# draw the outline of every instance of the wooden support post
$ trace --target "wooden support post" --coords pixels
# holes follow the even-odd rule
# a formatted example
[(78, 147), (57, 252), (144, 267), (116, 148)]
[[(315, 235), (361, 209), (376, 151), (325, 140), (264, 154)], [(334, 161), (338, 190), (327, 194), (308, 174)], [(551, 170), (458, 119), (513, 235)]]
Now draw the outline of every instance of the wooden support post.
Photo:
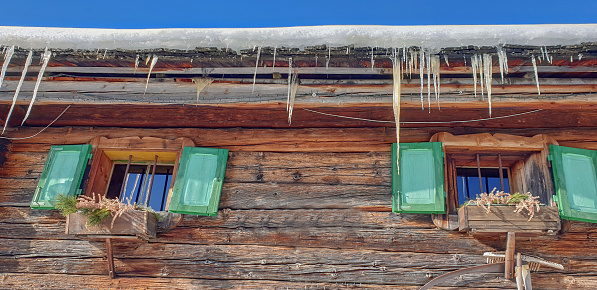
[(523, 276), (522, 278), (523, 273), (522, 268), (522, 264), (521, 253), (517, 253), (516, 258), (516, 278), (517, 288), (518, 290), (522, 290), (524, 289), (523, 280)]
[(108, 274), (111, 280), (112, 279), (115, 277), (115, 272), (113, 258), (112, 245), (111, 240), (110, 238), (106, 238), (106, 248), (107, 252), (108, 268)]
[(508, 279), (513, 279), (514, 277), (515, 255), (515, 233), (513, 232), (508, 232), (507, 235), (507, 240), (505, 258), (505, 278)]

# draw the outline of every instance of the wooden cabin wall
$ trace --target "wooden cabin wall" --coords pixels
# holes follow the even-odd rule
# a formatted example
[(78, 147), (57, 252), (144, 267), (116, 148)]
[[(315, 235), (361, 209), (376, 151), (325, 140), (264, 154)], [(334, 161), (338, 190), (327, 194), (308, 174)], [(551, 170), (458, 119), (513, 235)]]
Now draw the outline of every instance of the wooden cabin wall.
[[(48, 128), (36, 138), (12, 141), (0, 174), (0, 288), (81, 288), (86, 289), (161, 288), (332, 289), (339, 288), (416, 289), (431, 279), (450, 271), (486, 263), (482, 252), (505, 250), (505, 237), (473, 237), (466, 234), (441, 230), (434, 226), (429, 215), (391, 213), (390, 145), (396, 138), (391, 128), (345, 128), (257, 129), (239, 128), (203, 129), (181, 128), (154, 129), (73, 127)], [(103, 242), (82, 240), (64, 233), (65, 219), (55, 210), (31, 210), (29, 205), (51, 145), (88, 143), (95, 136), (119, 137), (146, 136), (165, 138), (190, 137), (198, 146), (228, 148), (230, 152), (221, 200), (217, 217), (185, 215), (183, 223), (172, 231), (159, 234), (157, 239), (148, 243), (113, 242), (117, 278), (108, 279), (105, 246)], [(545, 269), (532, 275), (535, 289), (584, 289), (597, 287), (597, 228), (590, 223), (572, 223), (571, 231), (561, 236), (517, 238), (517, 250), (563, 264), (564, 271)], [(589, 148), (597, 145), (597, 133), (587, 129), (494, 129), (489, 133), (508, 133), (521, 135), (550, 134), (562, 144), (575, 144)], [(464, 275), (442, 287), (515, 288), (515, 284), (495, 275)], [(435, 132), (448, 131), (459, 135), (463, 128), (405, 128), (401, 135), (401, 142), (426, 142)], [(27, 136), (36, 133), (41, 128), (21, 128), (18, 135)], [(467, 128), (467, 133), (482, 133), (483, 128)]]

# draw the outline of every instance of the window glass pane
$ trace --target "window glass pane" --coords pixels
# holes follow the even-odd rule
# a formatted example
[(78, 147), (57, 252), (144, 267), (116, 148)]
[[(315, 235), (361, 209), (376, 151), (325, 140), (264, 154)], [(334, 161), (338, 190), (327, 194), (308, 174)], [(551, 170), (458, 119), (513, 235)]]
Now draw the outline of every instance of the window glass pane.
[[(457, 186), (459, 202), (459, 206), (471, 199), (475, 199), (481, 194), (478, 173), (478, 168), (457, 168)], [(495, 188), (500, 191), (500, 186), (499, 169), (495, 168), (481, 168), (481, 180), (483, 189), (483, 193), (489, 193)], [(504, 191), (509, 193), (508, 171), (504, 167), (503, 172)]]
[[(119, 197), (122, 202), (126, 203), (130, 200), (131, 203), (144, 204), (149, 186), (153, 169), (153, 165), (139, 165), (131, 164), (126, 179), (124, 177), (126, 170), (126, 164), (115, 164), (108, 191), (107, 197), (114, 198)], [(172, 179), (173, 166), (165, 165), (158, 165), (156, 169), (148, 205), (151, 208), (156, 211), (163, 211), (165, 206), (165, 202)], [(123, 182), (125, 182), (125, 191), (121, 194), (120, 192)]]

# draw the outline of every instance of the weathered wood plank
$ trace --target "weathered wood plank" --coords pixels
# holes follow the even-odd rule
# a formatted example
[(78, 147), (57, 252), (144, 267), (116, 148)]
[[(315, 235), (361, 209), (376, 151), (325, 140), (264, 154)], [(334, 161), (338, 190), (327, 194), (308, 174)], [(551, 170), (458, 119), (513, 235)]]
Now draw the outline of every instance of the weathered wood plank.
[[(152, 277), (118, 277), (111, 279), (104, 275), (38, 274), (7, 273), (0, 273), (0, 287), (14, 289), (63, 289), (67, 288), (86, 289), (113, 289), (117, 288), (154, 289), (262, 289), (386, 289), (419, 289), (421, 285), (413, 286), (381, 284), (370, 284), (355, 282), (338, 281), (330, 283), (296, 282), (241, 279), (243, 280), (193, 279), (180, 278)], [(536, 288), (557, 290), (566, 289), (593, 289), (597, 284), (597, 277), (588, 275), (584, 276), (555, 273), (533, 273), (533, 284)], [(465, 287), (469, 289), (512, 289), (513, 285), (499, 278), (490, 278), (490, 276), (476, 275), (467, 275), (465, 281), (454, 281), (451, 286), (436, 287), (433, 289), (461, 289)]]
[[(180, 227), (218, 227), (236, 229), (240, 227), (247, 228), (259, 228), (263, 227), (272, 228), (301, 228), (334, 227), (383, 229), (388, 228), (425, 228), (430, 229), (435, 228), (428, 215), (418, 214), (393, 214), (386, 212), (363, 211), (347, 209), (331, 209), (321, 210), (315, 209), (269, 210), (239, 210), (223, 209), (214, 217), (185, 215)], [(61, 216), (57, 210), (37, 210), (26, 207), (0, 207), (0, 222), (4, 223), (19, 224), (53, 224), (65, 221), (65, 217)]]
[[(249, 151), (282, 152), (368, 152), (373, 151), (382, 152), (389, 151), (389, 144), (395, 142), (395, 131), (390, 128), (320, 128), (280, 130), (276, 129), (243, 129), (239, 128), (229, 129), (203, 129), (181, 128), (152, 129), (96, 127), (50, 127), (40, 135), (30, 139), (13, 141), (11, 152), (24, 152), (30, 154), (37, 152), (47, 154), (51, 145), (78, 144), (88, 143), (95, 136), (105, 136), (116, 138), (130, 136), (158, 136), (162, 138), (174, 139), (181, 136), (187, 136), (193, 139), (197, 146), (229, 148), (231, 152)], [(404, 128), (401, 132), (401, 142), (427, 142), (434, 133), (446, 131), (456, 135), (482, 133), (503, 133), (531, 137), (538, 134), (547, 134), (559, 141), (597, 142), (597, 135), (592, 133), (592, 128), (569, 127), (557, 128), (488, 129), (482, 127), (474, 128), (456, 126), (449, 128), (442, 127), (428, 128)], [(15, 131), (7, 132), (9, 136), (21, 137), (30, 136), (38, 132), (40, 128), (22, 127)], [(331, 145), (339, 143), (343, 144), (335, 148)]]
[[(286, 109), (283, 101), (269, 107), (229, 106), (133, 105), (74, 105), (53, 125), (58, 126), (101, 126), (153, 128), (159, 127), (164, 128), (184, 127), (189, 128), (289, 128)], [(463, 127), (508, 128), (593, 127), (597, 116), (595, 104), (586, 102), (575, 104), (561, 104), (553, 102), (542, 102), (531, 104), (523, 103), (501, 107), (496, 105), (491, 109), (494, 117), (511, 115), (537, 109), (544, 109), (528, 115), (456, 124)], [(291, 128), (343, 128), (366, 127), (393, 127), (393, 124), (335, 117), (318, 114), (300, 109), (305, 108), (314, 109), (321, 112), (351, 117), (387, 121), (393, 121), (391, 105), (384, 105), (369, 104), (358, 107), (346, 106), (342, 107), (304, 106), (295, 106)], [(400, 113), (404, 128), (437, 127), (451, 127), (456, 125), (450, 121), (475, 120), (489, 117), (486, 103), (475, 101), (476, 108), (457, 104), (444, 104), (441, 110), (421, 111), (419, 102), (413, 107), (404, 106)], [(65, 109), (66, 105), (38, 105), (33, 110), (27, 122), (28, 126), (45, 126), (51, 122)], [(7, 112), (9, 105), (0, 105), (0, 112)], [(412, 123), (410, 122), (440, 122), (438, 123)]]
[[(161, 277), (157, 278), (147, 277), (117, 277), (113, 280), (104, 275), (47, 274), (0, 273), (0, 287), (7, 289), (60, 289), (73, 288), (86, 290), (87, 289), (288, 289), (295, 289), (307, 287), (314, 289), (386, 289), (393, 285), (353, 283), (350, 283), (341, 281), (329, 283), (295, 282), (241, 279), (243, 280), (197, 279), (175, 278), (169, 278)], [(404, 286), (399, 289), (418, 289), (418, 286)]]

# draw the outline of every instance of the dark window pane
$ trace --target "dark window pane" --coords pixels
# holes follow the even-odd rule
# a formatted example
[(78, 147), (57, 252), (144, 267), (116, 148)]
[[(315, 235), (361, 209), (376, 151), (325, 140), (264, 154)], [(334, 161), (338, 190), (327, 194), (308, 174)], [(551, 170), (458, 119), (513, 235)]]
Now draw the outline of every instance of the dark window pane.
[[(457, 185), (459, 204), (462, 205), (470, 199), (474, 199), (481, 194), (478, 173), (478, 168), (457, 168)], [(495, 168), (481, 168), (481, 178), (483, 193), (489, 193), (495, 188), (500, 191), (500, 186), (499, 169)], [(504, 191), (509, 193), (509, 186), (507, 169), (503, 169)]]
[[(153, 169), (153, 165), (131, 165), (125, 181), (126, 164), (116, 164), (114, 168), (114, 172), (108, 189), (109, 197), (112, 198), (120, 197), (121, 201), (126, 203), (130, 200), (131, 203), (144, 204), (146, 200)], [(172, 172), (173, 166), (165, 165), (158, 165), (155, 174), (151, 188), (151, 194), (148, 202), (148, 206), (156, 211), (160, 211), (164, 210), (165, 202), (172, 179)], [(126, 183), (125, 190), (122, 194), (121, 191), (123, 181)]]

